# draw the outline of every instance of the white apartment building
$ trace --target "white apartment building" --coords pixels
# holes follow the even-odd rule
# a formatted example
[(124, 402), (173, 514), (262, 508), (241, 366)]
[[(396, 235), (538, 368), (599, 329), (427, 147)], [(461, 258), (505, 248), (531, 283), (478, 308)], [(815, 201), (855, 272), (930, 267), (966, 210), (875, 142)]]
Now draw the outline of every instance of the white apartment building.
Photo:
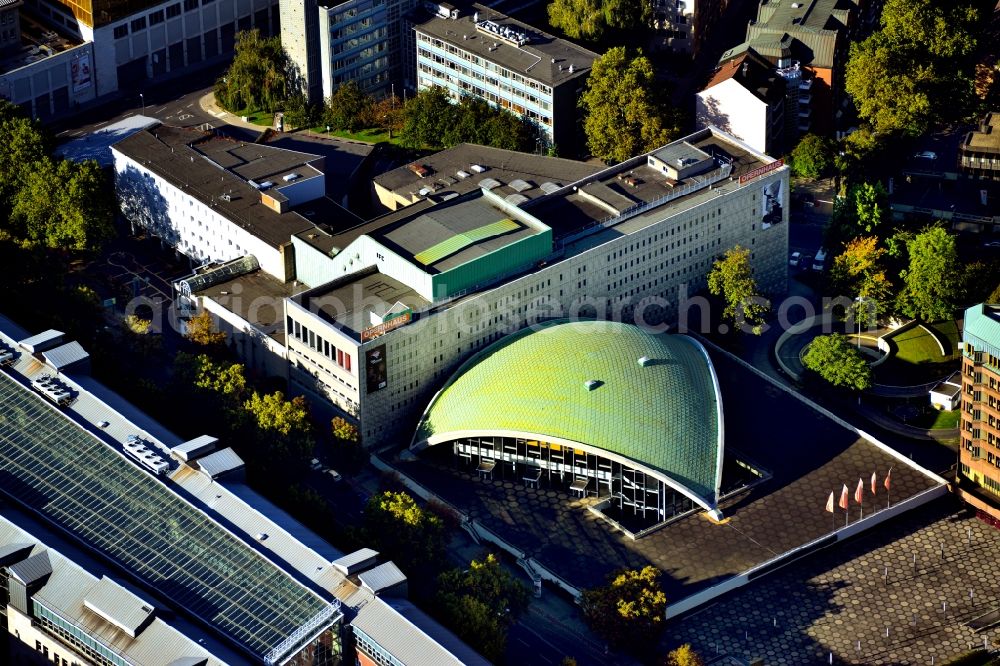
[(573, 152), (578, 142), (578, 117), (577, 101), (593, 62), (599, 55), (569, 42), (554, 37), (479, 4), (461, 10), (442, 3), (436, 12), (415, 21), (416, 57), (416, 79), (418, 90), (437, 86), (446, 89), (455, 101), (468, 94), (531, 120), (537, 127), (544, 145), (556, 144), (566, 152)]
[[(482, 347), (533, 322), (562, 317), (595, 317), (673, 325), (688, 316), (697, 331), (703, 308), (687, 308), (684, 300), (704, 287), (714, 259), (737, 244), (751, 249), (756, 278), (767, 293), (780, 294), (786, 289), (788, 234), (788, 170), (784, 165), (712, 128), (569, 184), (500, 182), (488, 171), (479, 175), (481, 189), (439, 203), (426, 199), (350, 230), (310, 240), (296, 237), (296, 259), (326, 257), (326, 266), (306, 282), (315, 285), (322, 274), (337, 278), (286, 299), (285, 331), (291, 388), (326, 400), (359, 422), (366, 444), (379, 445), (411, 428), (431, 396), (457, 365)], [(535, 188), (545, 193), (533, 199), (522, 193)]]
[(124, 215), (132, 222), (199, 264), (227, 262), (248, 255), (255, 257), (261, 269), (284, 283), (294, 277), (294, 263), (289, 239), (293, 234), (313, 228), (314, 224), (290, 208), (322, 198), (325, 193), (324, 157), (237, 141), (196, 130), (159, 126), (136, 133), (112, 147), (117, 193)]

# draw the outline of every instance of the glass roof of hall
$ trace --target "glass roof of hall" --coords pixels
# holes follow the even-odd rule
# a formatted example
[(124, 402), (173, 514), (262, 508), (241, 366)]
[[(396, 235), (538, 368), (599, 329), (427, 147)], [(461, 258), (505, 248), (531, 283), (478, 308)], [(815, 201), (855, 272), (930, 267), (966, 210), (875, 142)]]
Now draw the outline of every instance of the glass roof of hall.
[(0, 375), (0, 488), (56, 524), (66, 528), (173, 601), (215, 627), (262, 658), (312, 618), (329, 609), (329, 605), (163, 485), (1, 372)]

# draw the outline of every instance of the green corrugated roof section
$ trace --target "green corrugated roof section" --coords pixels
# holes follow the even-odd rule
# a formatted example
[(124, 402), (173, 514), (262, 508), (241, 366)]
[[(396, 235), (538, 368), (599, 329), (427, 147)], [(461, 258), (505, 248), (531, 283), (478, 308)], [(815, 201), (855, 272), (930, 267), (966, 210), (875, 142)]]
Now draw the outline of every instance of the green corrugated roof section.
[(513, 219), (507, 218), (468, 231), (451, 237), (432, 246), (416, 254), (414, 258), (424, 265), (430, 265), (475, 243), (521, 228), (521, 224)]
[(1000, 350), (1000, 305), (983, 303), (972, 306), (965, 310), (963, 329), (963, 336), (966, 342), (971, 342), (978, 348), (984, 343), (996, 350)]
[[(719, 426), (716, 389), (708, 359), (691, 339), (681, 335), (651, 334), (636, 326), (604, 321), (570, 322), (561, 320), (518, 332), (486, 348), (463, 365), (438, 394), (418, 428), (417, 443), (434, 436), (462, 430), (513, 430), (579, 442), (612, 451), (665, 474), (712, 503), (716, 486)], [(589, 391), (585, 384), (589, 379), (603, 382), (598, 388)], [(638, 362), (643, 355), (654, 361), (643, 368)]]

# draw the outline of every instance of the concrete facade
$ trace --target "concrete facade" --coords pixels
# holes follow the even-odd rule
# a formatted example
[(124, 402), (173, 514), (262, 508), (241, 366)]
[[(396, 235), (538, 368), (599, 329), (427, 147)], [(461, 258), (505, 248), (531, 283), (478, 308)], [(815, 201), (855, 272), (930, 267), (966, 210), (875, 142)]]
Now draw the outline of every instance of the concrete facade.
[(996, 305), (980, 304), (966, 310), (966, 327), (963, 333), (961, 443), (959, 454), (959, 481), (968, 493), (978, 497), (980, 501), (972, 504), (996, 518), (1000, 518), (1000, 343), (1000, 313)]
[[(772, 161), (771, 171), (740, 186), (739, 180), (725, 180), (683, 198), (679, 204), (654, 207), (633, 230), (622, 224), (613, 232), (556, 240), (551, 255), (498, 275), (483, 274), (481, 284), (443, 298), (420, 289), (402, 301), (412, 314), (395, 318), (387, 311), (382, 329), (373, 321), (368, 324), (377, 336), (370, 339), (293, 300), (286, 301), (286, 336), (292, 388), (327, 400), (361, 423), (362, 438), (373, 446), (410, 429), (434, 392), (466, 358), (504, 335), (540, 321), (563, 317), (603, 318), (673, 325), (689, 314), (683, 300), (704, 288), (714, 259), (736, 245), (750, 248), (757, 281), (766, 293), (779, 294), (786, 290), (788, 233), (788, 169)], [(379, 303), (379, 289), (389, 289), (390, 280), (415, 289), (422, 271), (367, 234), (338, 252), (325, 274), (344, 276), (315, 295), (360, 303)], [(369, 281), (352, 284), (352, 275), (373, 265), (384, 276), (374, 289)], [(558, 193), (541, 199), (522, 213), (550, 223), (541, 204), (558, 200)], [(352, 357), (349, 369), (325, 351), (326, 343)], [(765, 195), (778, 198), (768, 205), (777, 216), (764, 223)], [(612, 178), (616, 168), (626, 172), (631, 163), (645, 164), (646, 155), (603, 173)], [(693, 308), (692, 318), (702, 317), (700, 308)], [(585, 180), (562, 190), (575, 191)], [(384, 301), (389, 305), (398, 299), (393, 295)], [(296, 335), (295, 327), (310, 333)], [(394, 214), (421, 207), (417, 204)]]

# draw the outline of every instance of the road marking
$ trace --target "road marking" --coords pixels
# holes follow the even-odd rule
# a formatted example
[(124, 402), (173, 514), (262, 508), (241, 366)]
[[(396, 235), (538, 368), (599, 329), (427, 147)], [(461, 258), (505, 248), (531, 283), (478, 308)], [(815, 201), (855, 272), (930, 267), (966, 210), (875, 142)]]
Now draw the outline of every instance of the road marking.
[(194, 103), (190, 103), (184, 108), (190, 108), (194, 106)]
[(161, 108), (160, 109), (153, 112), (154, 114), (158, 114), (161, 113), (166, 110), (166, 106), (165, 106)]
[(192, 114), (183, 113), (178, 115), (177, 118), (180, 121), (184, 121), (190, 119), (194, 117)]
[(94, 127), (100, 127), (110, 122), (111, 121), (106, 120), (95, 124)]

